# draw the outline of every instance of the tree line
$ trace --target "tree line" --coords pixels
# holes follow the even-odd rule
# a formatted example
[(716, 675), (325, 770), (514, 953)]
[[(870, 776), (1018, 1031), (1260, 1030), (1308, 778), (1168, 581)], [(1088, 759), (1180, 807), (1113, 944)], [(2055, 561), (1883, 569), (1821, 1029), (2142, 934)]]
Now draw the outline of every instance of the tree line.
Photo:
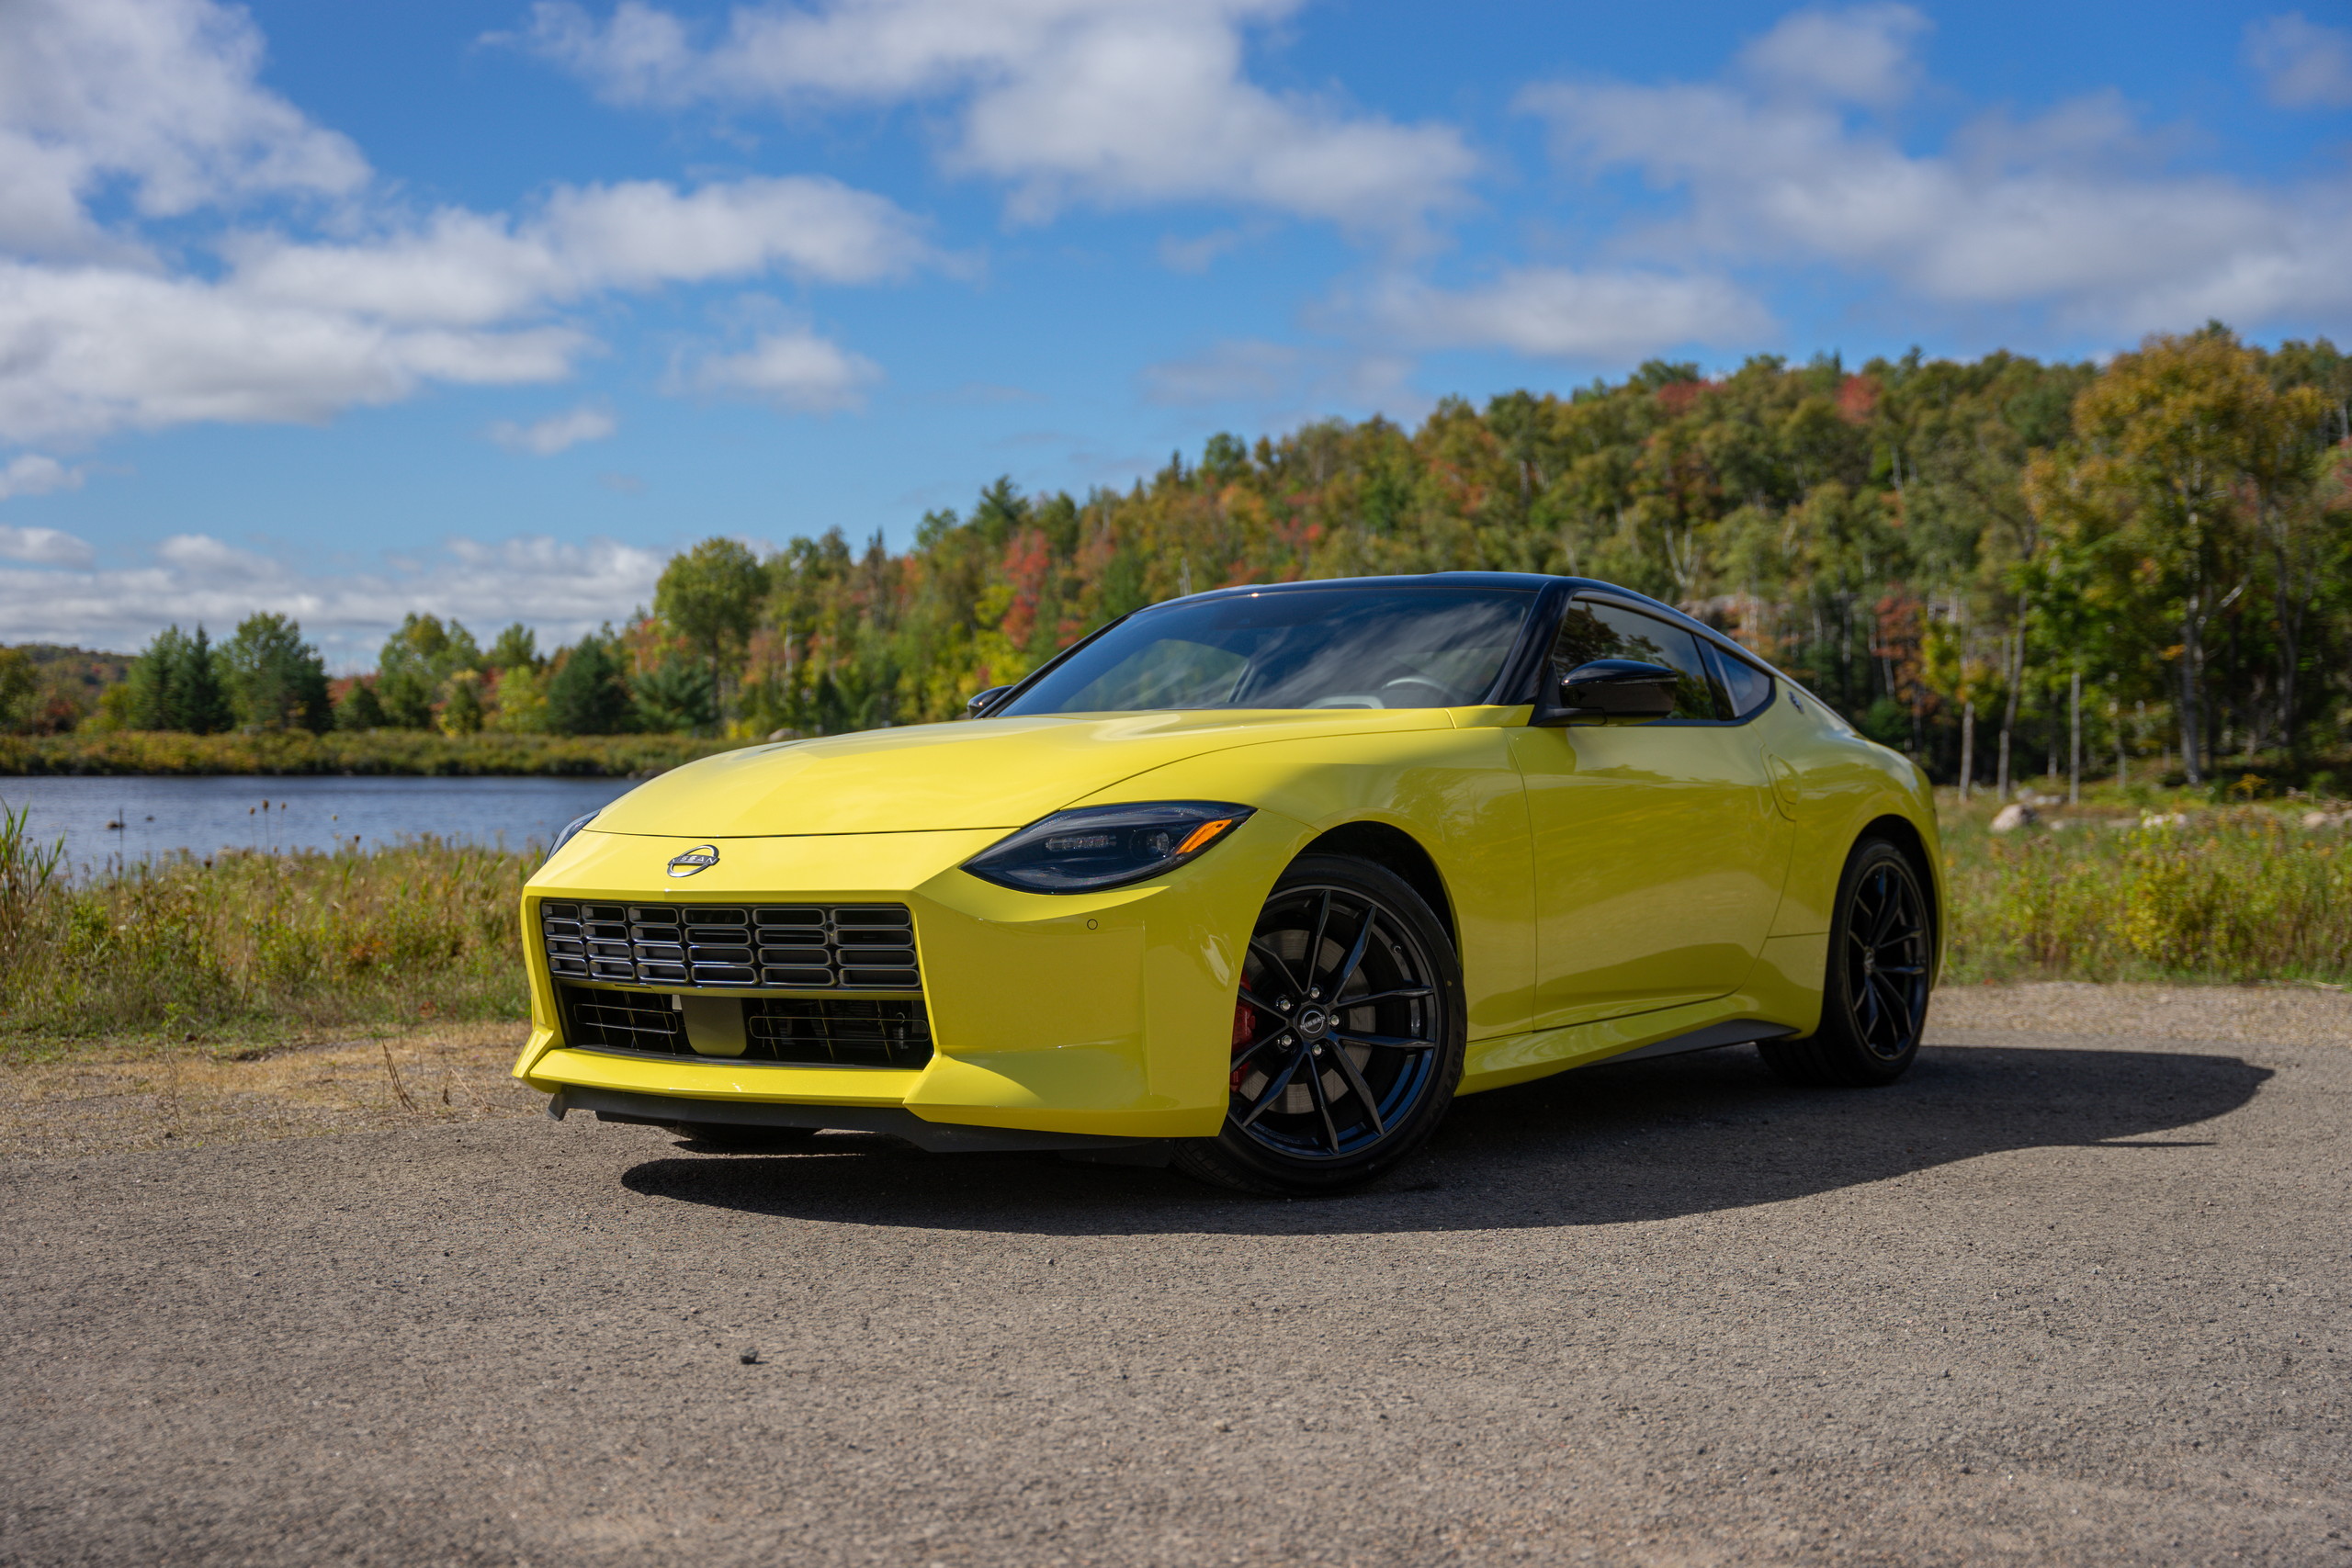
[(710, 538), (669, 561), (649, 607), (549, 654), (518, 624), (482, 649), (461, 625), (413, 614), (389, 637), (372, 674), (332, 683), (290, 620), (256, 615), (219, 648), (173, 627), (158, 637), (89, 722), (135, 728), (323, 727), (554, 732), (826, 733), (952, 717), (976, 690), (1012, 679), (1107, 620), (1170, 597), (1233, 583), (1442, 570), (1523, 570), (1597, 576), (1679, 604), (1783, 667), (1876, 739), (2004, 793), (2033, 769), (2162, 770), (2198, 784), (2225, 766), (2308, 774), (2346, 742), (2352, 626), (2352, 362), (2324, 339), (2261, 348), (2218, 325), (2151, 340), (2099, 367), (1996, 353), (1973, 361), (1755, 357), (1718, 378), (1667, 361), (1570, 392), (1445, 400), (1414, 430), (1383, 419), (1322, 422), (1251, 444), (1225, 434), (1126, 489), (1026, 495), (1000, 479), (967, 511), (928, 513), (904, 552), (828, 531), (763, 557), (734, 539)]

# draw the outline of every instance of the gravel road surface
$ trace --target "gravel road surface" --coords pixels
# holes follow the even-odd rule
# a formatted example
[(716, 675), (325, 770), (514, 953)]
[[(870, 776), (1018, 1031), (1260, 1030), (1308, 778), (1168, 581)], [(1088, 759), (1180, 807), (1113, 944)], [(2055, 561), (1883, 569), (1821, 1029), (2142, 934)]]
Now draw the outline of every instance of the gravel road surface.
[(1792, 1091), (1743, 1049), (1596, 1070), (1462, 1102), (1431, 1153), (1376, 1190), (1332, 1201), (1260, 1201), (1209, 1193), (1169, 1174), (1021, 1156), (933, 1157), (842, 1134), (786, 1157), (707, 1155), (651, 1129), (503, 1119), (0, 1165), (8, 1245), (0, 1269), (0, 1563), (387, 1564), (2160, 1562), (2352, 1563), (2352, 1051), (2340, 1044), (1936, 1029), (1914, 1075), (1891, 1090)]

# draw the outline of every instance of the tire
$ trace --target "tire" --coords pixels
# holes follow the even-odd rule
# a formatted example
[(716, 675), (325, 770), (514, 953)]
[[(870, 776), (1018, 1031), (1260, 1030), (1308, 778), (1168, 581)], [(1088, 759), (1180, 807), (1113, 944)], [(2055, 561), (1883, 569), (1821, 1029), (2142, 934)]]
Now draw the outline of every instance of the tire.
[(1179, 1142), (1173, 1162), (1179, 1170), (1213, 1184), (1262, 1194), (1307, 1195), (1339, 1191), (1371, 1179), (1416, 1152), (1445, 1115), (1462, 1075), (1467, 1020), (1458, 958), (1437, 917), (1412, 886), (1383, 866), (1351, 857), (1311, 855), (1295, 862), (1275, 885), (1252, 931), (1236, 1004), (1228, 1117), (1219, 1136)]
[(817, 1129), (722, 1122), (676, 1122), (668, 1124), (671, 1131), (710, 1152), (739, 1153), (783, 1152), (805, 1146), (817, 1136)]
[(1910, 859), (1888, 840), (1868, 837), (1857, 842), (1840, 878), (1825, 978), (1821, 1025), (1804, 1039), (1763, 1043), (1758, 1047), (1768, 1067), (1785, 1082), (1804, 1087), (1871, 1087), (1893, 1083), (1907, 1070), (1917, 1055), (1933, 977), (1936, 911)]

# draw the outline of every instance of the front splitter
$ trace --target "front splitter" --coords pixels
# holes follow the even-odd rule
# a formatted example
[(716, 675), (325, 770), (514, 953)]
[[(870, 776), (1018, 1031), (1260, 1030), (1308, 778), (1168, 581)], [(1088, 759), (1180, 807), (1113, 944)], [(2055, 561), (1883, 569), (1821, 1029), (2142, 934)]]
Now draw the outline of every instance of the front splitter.
[(930, 1122), (898, 1107), (826, 1105), (684, 1098), (568, 1084), (555, 1090), (548, 1113), (560, 1121), (572, 1110), (594, 1112), (600, 1120), (655, 1125), (718, 1123), (881, 1134), (934, 1153), (1042, 1152), (1083, 1153), (1125, 1163), (1164, 1164), (1169, 1140), (1056, 1133)]

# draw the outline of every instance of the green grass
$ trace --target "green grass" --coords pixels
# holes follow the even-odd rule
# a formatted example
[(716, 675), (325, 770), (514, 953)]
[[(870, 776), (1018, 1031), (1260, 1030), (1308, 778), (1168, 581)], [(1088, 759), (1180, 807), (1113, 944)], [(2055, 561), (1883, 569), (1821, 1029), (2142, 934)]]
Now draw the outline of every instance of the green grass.
[(40, 872), (41, 850), (25, 840), (18, 816), (0, 834), (0, 1060), (40, 1059), (87, 1046), (222, 1049), (469, 1021), (522, 1021), (528, 1012), (519, 948), (519, 892), (538, 857), (424, 841), (369, 852), (228, 853), (202, 861), (185, 855), (69, 885)]
[(306, 731), (200, 736), (174, 732), (125, 732), (33, 737), (0, 736), (0, 776), (37, 774), (331, 774), (633, 776), (656, 773), (751, 742), (671, 735), (586, 737), (489, 734), (450, 737), (429, 731), (384, 729), (313, 735)]
[(1993, 803), (1947, 804), (1942, 812), (1951, 929), (1950, 980), (1962, 983), (2041, 979), (2225, 982), (2294, 981), (2338, 985), (2352, 981), (2352, 832), (2344, 824), (2303, 828), (2310, 804), (2213, 807), (2188, 795), (2143, 793), (2075, 807), (2045, 807), (2044, 823), (2001, 836), (1989, 831)]

